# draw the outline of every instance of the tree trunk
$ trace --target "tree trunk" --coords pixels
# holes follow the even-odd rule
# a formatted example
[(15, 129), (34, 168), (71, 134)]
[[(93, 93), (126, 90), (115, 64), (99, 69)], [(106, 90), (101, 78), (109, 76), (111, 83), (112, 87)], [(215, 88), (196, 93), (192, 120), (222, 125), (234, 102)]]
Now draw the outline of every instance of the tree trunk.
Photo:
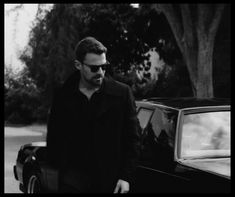
[(196, 97), (197, 93), (197, 77), (198, 79), (197, 74), (198, 73), (197, 70), (198, 63), (197, 60), (197, 50), (196, 50), (192, 48), (186, 48), (186, 50), (182, 53), (188, 70), (191, 83), (192, 90), (193, 92), (193, 96)]
[(198, 71), (197, 76), (196, 95), (194, 95), (198, 98), (213, 98), (213, 75), (212, 77), (213, 70), (212, 66), (213, 56), (213, 52), (214, 44), (206, 39), (200, 39), (199, 41), (198, 60)]
[(212, 75), (213, 71), (212, 69), (213, 53), (213, 42), (209, 42), (207, 39), (203, 39), (201, 38), (198, 43), (198, 50), (196, 50), (192, 48), (186, 48), (184, 52), (184, 58), (186, 62), (187, 67), (189, 71), (192, 89), (193, 91), (194, 97), (199, 98), (211, 98), (214, 96), (213, 93), (213, 79)]
[[(213, 98), (213, 74), (212, 65), (213, 55), (214, 41), (217, 30), (225, 4), (218, 4), (213, 6), (206, 4), (197, 4), (197, 10), (193, 12), (192, 9), (196, 9), (196, 7), (192, 5), (191, 10), (189, 5), (185, 4), (180, 4), (180, 9), (175, 9), (175, 7), (171, 4), (153, 4), (153, 8), (159, 11), (164, 13), (171, 27), (180, 50), (181, 50), (189, 72), (194, 97), (201, 98)], [(192, 13), (197, 13), (197, 20), (193, 23)], [(181, 11), (181, 15), (177, 14), (179, 10)]]

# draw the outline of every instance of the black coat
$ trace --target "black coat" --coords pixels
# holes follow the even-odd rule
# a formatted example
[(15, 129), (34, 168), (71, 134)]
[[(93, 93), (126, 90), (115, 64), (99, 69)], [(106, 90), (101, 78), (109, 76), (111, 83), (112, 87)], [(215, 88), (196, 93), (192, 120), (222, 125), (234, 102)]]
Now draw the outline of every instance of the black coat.
[(103, 192), (113, 192), (115, 186), (118, 179), (122, 179), (130, 182), (131, 187), (132, 175), (136, 167), (139, 153), (139, 133), (138, 135), (139, 123), (136, 114), (136, 108), (133, 96), (128, 85), (123, 84), (112, 79), (105, 78), (102, 90), (102, 100), (93, 112), (93, 121), (89, 122), (85, 124), (89, 130), (84, 127), (84, 118), (79, 109), (82, 107), (75, 93), (78, 89), (79, 80), (80, 76), (79, 72), (75, 72), (67, 81), (59, 92), (55, 96), (50, 112), (48, 123), (47, 145), (48, 151), (48, 159), (50, 163), (58, 168), (66, 174), (67, 171), (72, 170), (72, 176), (68, 179), (81, 179), (78, 184), (82, 184), (93, 182), (97, 183)]

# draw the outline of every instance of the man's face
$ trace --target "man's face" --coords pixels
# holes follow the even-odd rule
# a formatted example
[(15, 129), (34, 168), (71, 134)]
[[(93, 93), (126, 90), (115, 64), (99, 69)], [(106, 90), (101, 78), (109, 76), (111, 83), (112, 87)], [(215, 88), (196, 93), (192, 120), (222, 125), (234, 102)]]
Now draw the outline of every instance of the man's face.
[(101, 86), (102, 83), (104, 78), (105, 72), (100, 66), (106, 64), (106, 54), (104, 53), (99, 55), (97, 54), (91, 53), (87, 53), (81, 66), (81, 71), (80, 69), (81, 75), (81, 76), (84, 80), (85, 81), (92, 86), (97, 87)]

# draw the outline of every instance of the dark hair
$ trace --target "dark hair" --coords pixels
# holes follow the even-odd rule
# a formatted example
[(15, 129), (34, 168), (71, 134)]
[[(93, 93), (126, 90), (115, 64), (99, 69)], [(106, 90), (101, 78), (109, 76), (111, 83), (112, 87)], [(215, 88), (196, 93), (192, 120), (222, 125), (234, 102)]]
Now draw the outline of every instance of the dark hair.
[(78, 61), (83, 62), (84, 58), (85, 57), (87, 53), (93, 53), (101, 55), (99, 54), (105, 53), (107, 52), (107, 48), (100, 42), (93, 37), (87, 37), (78, 42), (78, 43), (75, 48), (75, 56)]

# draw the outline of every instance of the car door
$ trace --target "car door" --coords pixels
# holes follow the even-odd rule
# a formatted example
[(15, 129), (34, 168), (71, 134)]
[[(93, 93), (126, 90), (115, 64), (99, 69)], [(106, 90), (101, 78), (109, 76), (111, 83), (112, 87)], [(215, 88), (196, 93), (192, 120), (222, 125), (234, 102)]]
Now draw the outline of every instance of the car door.
[(141, 141), (142, 139), (141, 154), (139, 164), (135, 174), (135, 178), (134, 183), (132, 186), (132, 192), (137, 193), (161, 193), (182, 192), (188, 190), (185, 187), (189, 179), (179, 176), (175, 172), (176, 163), (174, 160), (174, 137), (176, 126), (177, 112), (163, 108), (159, 107), (154, 108), (150, 106), (148, 107), (144, 107), (140, 107), (138, 111), (138, 117), (140, 122), (141, 128)]

